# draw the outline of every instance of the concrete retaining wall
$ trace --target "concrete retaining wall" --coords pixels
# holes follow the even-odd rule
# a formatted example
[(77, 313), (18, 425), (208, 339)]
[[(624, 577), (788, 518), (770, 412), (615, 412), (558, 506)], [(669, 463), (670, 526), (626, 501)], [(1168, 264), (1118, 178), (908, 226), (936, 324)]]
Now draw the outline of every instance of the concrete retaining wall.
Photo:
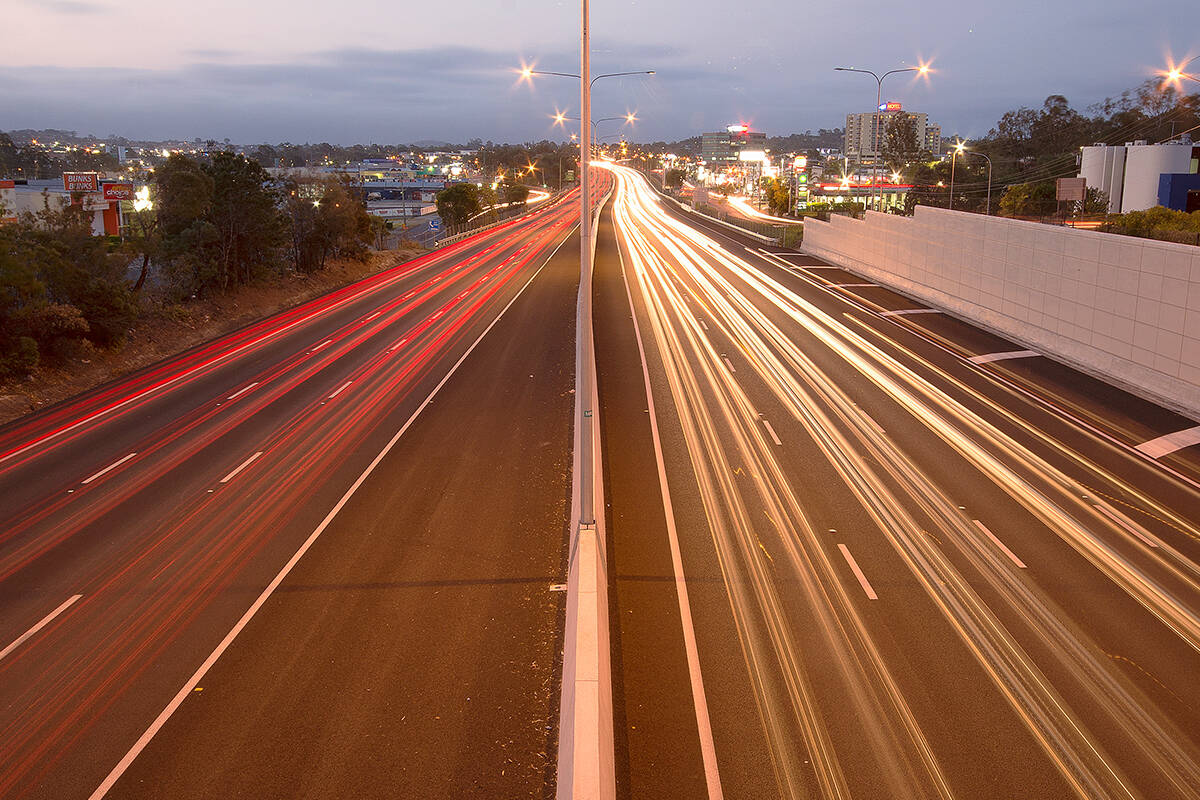
[(914, 218), (868, 212), (865, 220), (834, 216), (829, 223), (806, 220), (803, 250), (875, 280), (1170, 407), (1200, 418), (1200, 248), (1189, 246), (918, 206)]

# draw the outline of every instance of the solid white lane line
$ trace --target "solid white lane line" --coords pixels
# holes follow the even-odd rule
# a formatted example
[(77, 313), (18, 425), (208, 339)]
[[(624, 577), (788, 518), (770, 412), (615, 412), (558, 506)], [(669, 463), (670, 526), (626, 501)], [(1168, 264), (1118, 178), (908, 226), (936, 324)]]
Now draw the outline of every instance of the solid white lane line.
[(237, 467), (218, 482), (223, 484), (228, 482), (236, 476), (243, 470), (260, 457), (263, 453), (263, 451), (258, 451), (243, 462)]
[(332, 342), (332, 339), (327, 339), (310, 350), (309, 353), (314, 353), (321, 349)]
[(1195, 426), (1158, 437), (1136, 446), (1135, 448), (1149, 457), (1156, 459), (1185, 447), (1200, 444), (1200, 426)]
[(111, 464), (80, 482), (84, 485), (89, 484), (95, 480), (126, 462), (138, 454), (135, 452), (129, 454), (112, 464)]
[(259, 385), (259, 382), (254, 382), (236, 392), (232, 395), (227, 398), (227, 400), (233, 400), (239, 397), (250, 390)]
[(341, 498), (224, 638), (90, 796), (88, 800), (102, 800), (110, 790), (222, 655), (291, 571), (379, 464), (395, 446), (425, 408), (432, 403), (435, 396), (456, 372), (459, 367), (525, 291), (567, 240), (565, 237), (497, 316), (463, 354)]
[(0, 660), (2, 660), (18, 647), (34, 635), (83, 596), (78, 594), (70, 597), (27, 631), (7, 646), (2, 650), (0, 650)]
[(844, 544), (839, 543), (837, 546), (856, 577), (867, 596), (871, 600), (876, 600), (879, 598), (857, 563)]
[(984, 532), (987, 536), (1000, 550), (1006, 554), (1009, 559), (1015, 563), (1017, 567), (1023, 569), (1027, 568), (1026, 564), (1018, 557), (1002, 542), (979, 520), (973, 520), (973, 522), (980, 530)]
[(336, 397), (343, 391), (350, 386), (353, 381), (352, 380), (348, 380), (343, 384), (336, 390), (332, 394), (328, 396), (328, 399), (332, 399)]
[(782, 442), (776, 433), (774, 429), (768, 420), (764, 418), (761, 421), (772, 439), (777, 446), (781, 446)]
[(968, 361), (977, 364), (981, 364), (1004, 360), (1037, 357), (1042, 354), (1031, 350), (1017, 350), (1015, 351), (999, 352), (976, 355), (967, 358)]
[(1147, 532), (1139, 525), (1122, 513), (1103, 504), (1094, 504), (1094, 507), (1120, 526), (1141, 540), (1150, 547), (1154, 548), (1158, 548), (1158, 544), (1150, 538)]
[(915, 308), (913, 309), (903, 309), (878, 312), (880, 316), (885, 317), (909, 315), (924, 314), (931, 314), (942, 313), (939, 309), (927, 308)]
[(736, 369), (731, 362), (727, 356), (722, 355), (722, 359), (727, 367), (731, 372), (736, 372)]
[(831, 283), (830, 286), (841, 288), (865, 288), (870, 287), (875, 288), (879, 287), (879, 284), (871, 283)]
[(681, 617), (685, 650), (706, 780), (708, 800), (723, 800), (723, 792), (720, 781), (709, 712), (698, 653), (698, 648), (676, 525), (666, 472), (651, 382), (644, 347), (622, 251), (618, 245), (618, 253), (637, 340), (649, 413), (649, 419), (672, 562), (678, 603)]

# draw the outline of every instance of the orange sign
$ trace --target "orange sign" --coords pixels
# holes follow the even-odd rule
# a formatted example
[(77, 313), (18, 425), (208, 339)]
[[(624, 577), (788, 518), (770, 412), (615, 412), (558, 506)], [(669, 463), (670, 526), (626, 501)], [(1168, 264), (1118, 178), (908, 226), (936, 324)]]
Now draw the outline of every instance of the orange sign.
[(102, 188), (103, 192), (103, 198), (108, 201), (133, 201), (135, 194), (134, 184), (129, 183), (105, 183)]
[(65, 172), (63, 174), (64, 190), (70, 192), (96, 192), (98, 189), (98, 174), (91, 172)]

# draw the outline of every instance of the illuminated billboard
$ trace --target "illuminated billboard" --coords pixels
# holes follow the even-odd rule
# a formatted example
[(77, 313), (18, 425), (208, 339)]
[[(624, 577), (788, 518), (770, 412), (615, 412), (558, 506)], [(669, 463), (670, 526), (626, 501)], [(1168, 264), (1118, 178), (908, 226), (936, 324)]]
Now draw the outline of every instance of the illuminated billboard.
[(98, 174), (93, 172), (64, 172), (63, 176), (64, 190), (70, 192), (96, 192), (98, 189)]

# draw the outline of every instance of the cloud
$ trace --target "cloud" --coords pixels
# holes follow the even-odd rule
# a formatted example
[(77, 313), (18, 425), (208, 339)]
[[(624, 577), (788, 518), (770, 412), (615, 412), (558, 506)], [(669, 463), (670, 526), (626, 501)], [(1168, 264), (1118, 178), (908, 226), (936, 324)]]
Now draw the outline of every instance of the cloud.
[(65, 15), (77, 16), (82, 15), (91, 15), (103, 13), (108, 10), (106, 4), (97, 2), (89, 2), (85, 0), (27, 0), (27, 3), (36, 7)]
[[(518, 141), (567, 137), (564, 129), (552, 127), (550, 117), (555, 110), (578, 111), (578, 82), (559, 78), (536, 78), (531, 86), (516, 80), (521, 53), (465, 45), (403, 50), (351, 47), (312, 52), (290, 59), (253, 62), (249, 53), (210, 47), (187, 51), (193, 61), (171, 69), (0, 65), (0, 108), (5, 108), (5, 125), (14, 128), (58, 128), (112, 132), (135, 139), (228, 138), (244, 144), (263, 141), (408, 142), (424, 139)], [(819, 57), (808, 51), (767, 48), (731, 50), (700, 46), (626, 45), (597, 40), (592, 63), (593, 74), (653, 68), (658, 74), (600, 81), (594, 89), (593, 112), (597, 118), (636, 110), (640, 119), (630, 136), (639, 141), (675, 140), (744, 120), (772, 135), (842, 125), (848, 112), (865, 111), (874, 105), (875, 87), (832, 73), (840, 53)], [(1113, 83), (1097, 70), (1057, 74), (1051, 86), (1044, 74), (1021, 78), (1014, 69), (1002, 72), (969, 60), (959, 51), (970, 43), (945, 43), (930, 85), (897, 81), (884, 86), (889, 99), (902, 100), (907, 108), (928, 112), (946, 133), (979, 136), (1005, 111), (1018, 105), (1037, 105), (1051, 91), (1064, 91), (1078, 108), (1138, 82)], [(575, 72), (579, 55), (573, 47), (538, 50), (538, 68)]]
[[(521, 63), (513, 53), (457, 46), (413, 50), (347, 48), (312, 53), (287, 63), (245, 63), (223, 50), (190, 51), (196, 62), (169, 70), (125, 68), (0, 67), (0, 102), (12, 127), (43, 127), (71, 123), (69, 128), (111, 131), (134, 138), (228, 137), (238, 141), (408, 141), (431, 138), (461, 141), (474, 137), (498, 140), (564, 138), (561, 129), (551, 128), (549, 117), (556, 107), (578, 107), (576, 82), (563, 79), (538, 80), (533, 87), (518, 84), (515, 68)], [(632, 59), (653, 62), (675, 91), (664, 93), (659, 76), (600, 81), (594, 90), (597, 115), (640, 109), (645, 125), (638, 130), (664, 138), (672, 128), (682, 135), (688, 113), (683, 107), (672, 117), (672, 109), (683, 97), (717, 89), (729, 82), (723, 75), (688, 64), (685, 52), (668, 48), (646, 48)], [(601, 52), (594, 57), (594, 72), (622, 71), (630, 55)], [(566, 68), (574, 53), (544, 53), (541, 63)]]

